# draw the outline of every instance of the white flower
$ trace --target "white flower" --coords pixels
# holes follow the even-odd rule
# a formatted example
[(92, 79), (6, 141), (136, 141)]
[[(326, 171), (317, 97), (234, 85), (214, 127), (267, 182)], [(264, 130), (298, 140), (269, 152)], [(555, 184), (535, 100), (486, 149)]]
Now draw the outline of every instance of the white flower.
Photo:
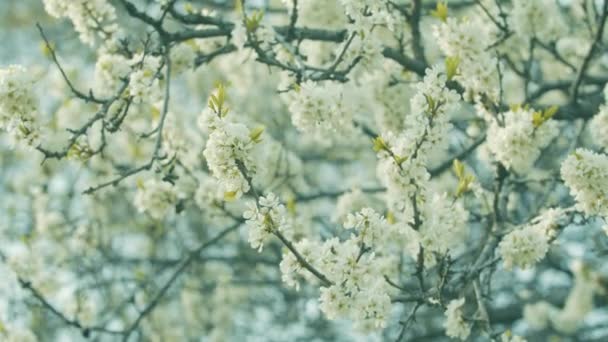
[(332, 221), (337, 222), (343, 222), (346, 218), (348, 214), (358, 211), (362, 209), (367, 206), (369, 201), (360, 189), (356, 188), (348, 192), (346, 192), (337, 199), (336, 204), (336, 208), (334, 213), (332, 217)]
[(544, 257), (548, 250), (549, 246), (549, 233), (546, 225), (542, 223), (532, 225), (528, 225), (513, 231), (505, 236), (498, 246), (506, 269), (510, 269), (514, 266), (526, 269), (533, 266)]
[(312, 81), (307, 81), (301, 84), (298, 92), (291, 92), (286, 96), (289, 103), (289, 110), (292, 115), (292, 122), (297, 129), (303, 132), (310, 133), (323, 137), (330, 137), (340, 132), (346, 132), (352, 129), (352, 110), (343, 99), (343, 92), (342, 85), (334, 82), (326, 82), (319, 84)]
[(427, 201), (422, 209), (423, 222), (420, 228), (421, 242), (427, 253), (433, 252), (444, 253), (463, 242), (467, 232), (467, 227), (468, 213), (464, 208), (461, 201), (454, 201), (448, 197), (446, 193), (442, 194), (432, 193), (428, 195)]
[(523, 38), (535, 37), (541, 41), (546, 42), (553, 41), (562, 36), (565, 32), (567, 26), (563, 21), (560, 9), (555, 1), (551, 0), (538, 0), (534, 1), (524, 0), (514, 0), (512, 10), (509, 16), (509, 27), (513, 29), (517, 35)]
[(356, 36), (352, 40), (348, 40), (337, 46), (335, 55), (339, 55), (344, 49), (346, 45), (350, 42), (348, 49), (346, 49), (342, 59), (342, 65), (351, 65), (358, 58), (357, 66), (367, 70), (375, 70), (382, 64), (382, 49), (383, 47), (380, 40), (376, 36), (356, 25), (352, 25), (348, 31), (348, 35), (355, 34)]
[(600, 109), (599, 113), (590, 121), (589, 126), (590, 133), (593, 140), (596, 145), (604, 149), (608, 149), (608, 106), (604, 105)]
[(279, 199), (272, 192), (267, 195), (261, 196), (258, 200), (258, 204), (254, 203), (248, 203), (248, 208), (243, 214), (248, 228), (249, 236), (248, 240), (252, 248), (256, 249), (261, 252), (265, 242), (272, 233), (276, 231), (289, 234), (290, 228), (290, 220), (288, 220), (285, 206), (279, 203)]
[(391, 306), (391, 301), (389, 296), (379, 283), (378, 281), (360, 291), (355, 298), (354, 308), (353, 309), (358, 317), (357, 326), (361, 331), (371, 331), (385, 328), (387, 319), (389, 318)]
[(442, 147), (446, 140), (450, 127), (448, 114), (454, 111), (459, 106), (460, 96), (454, 91), (447, 88), (445, 74), (441, 73), (437, 67), (428, 68), (423, 81), (416, 84), (416, 93), (410, 100), (411, 113), (404, 118), (404, 130), (398, 135), (390, 131), (383, 133), (381, 141), (384, 146), (378, 150), (379, 160), (376, 171), (378, 178), (387, 189), (387, 203), (391, 211), (401, 220), (407, 222), (413, 222), (413, 195), (420, 190), (424, 190), (430, 177), (426, 167), (428, 157)]
[[(250, 190), (250, 185), (242, 172), (254, 172), (253, 162), (250, 155), (254, 144), (249, 135), (249, 131), (245, 125), (238, 123), (233, 123), (221, 121), (219, 126), (215, 128), (209, 136), (205, 149), (203, 152), (212, 175), (220, 182), (220, 186), (227, 195), (229, 197), (239, 198)], [(242, 170), (240, 166), (244, 166), (246, 170)]]
[(119, 29), (116, 23), (116, 17), (115, 8), (106, 0), (43, 0), (47, 13), (56, 18), (68, 18), (74, 26), (74, 28), (79, 34), (80, 40), (86, 44), (93, 45), (95, 41), (96, 34), (103, 40), (108, 39)]
[(344, 8), (345, 14), (355, 22), (355, 24), (363, 30), (370, 32), (373, 26), (385, 26), (391, 30), (393, 30), (396, 23), (396, 19), (393, 12), (389, 10), (391, 7), (389, 1), (385, 0), (368, 1), (364, 0), (340, 0)]
[(121, 84), (128, 76), (131, 70), (130, 61), (122, 55), (114, 54), (101, 54), (98, 58), (95, 67), (94, 80), (95, 78), (95, 90), (98, 95), (105, 96), (110, 96), (115, 93)]
[(349, 311), (347, 311), (350, 306), (350, 298), (346, 296), (344, 292), (340, 290), (339, 286), (334, 285), (329, 287), (323, 287), (319, 290), (321, 294), (319, 299), (321, 311), (325, 314), (328, 319), (332, 320), (345, 315)]
[(357, 239), (367, 247), (376, 246), (380, 239), (387, 236), (388, 229), (388, 225), (385, 218), (370, 208), (367, 207), (362, 209), (358, 212), (353, 214), (348, 214), (343, 226), (347, 229), (353, 229), (357, 230)]
[[(415, 124), (424, 123), (429, 121), (429, 117), (443, 119), (442, 122), (448, 119), (444, 114), (452, 112), (458, 108), (461, 97), (455, 90), (449, 89), (446, 85), (447, 78), (437, 65), (427, 69), (423, 81), (418, 83), (416, 87), (417, 92), (410, 101), (411, 112), (415, 117), (415, 122), (411, 122), (410, 118), (406, 118), (406, 123)], [(428, 99), (432, 99), (435, 108), (431, 108), (431, 104)], [(422, 126), (429, 126), (427, 124)], [(434, 123), (436, 126), (438, 123)], [(435, 139), (429, 139), (432, 141)]]
[(172, 70), (175, 74), (179, 74), (193, 67), (195, 61), (196, 55), (195, 49), (193, 48), (192, 44), (187, 43), (183, 43), (172, 47), (170, 57), (172, 65)]
[(25, 67), (18, 65), (12, 65), (5, 68), (0, 68), (0, 128), (4, 129), (10, 133), (12, 139), (16, 142), (24, 142), (29, 145), (33, 146), (39, 144), (40, 130), (37, 120), (38, 116), (38, 109), (37, 102), (32, 89), (34, 85), (34, 79), (31, 73)]
[(604, 217), (608, 217), (608, 157), (603, 154), (599, 154), (583, 148), (579, 148), (562, 163), (561, 168), (561, 176), (565, 184), (570, 190), (576, 201), (576, 208), (584, 212), (588, 215), (599, 215)]
[(295, 288), (298, 292), (300, 285), (296, 278), (297, 273), (301, 270), (301, 266), (296, 257), (292, 253), (287, 251), (283, 253), (283, 256), (279, 266), (280, 266), (281, 275), (282, 281), (286, 283), (287, 286)]
[(470, 96), (475, 96), (479, 94), (486, 94), (491, 100), (497, 101), (499, 93), (497, 68), (497, 60), (491, 51), (487, 50), (487, 46), (495, 39), (492, 30), (494, 25), (483, 19), (483, 15), (477, 15), (470, 18), (448, 18), (446, 22), (433, 27), (433, 33), (442, 52), (447, 56), (458, 60), (458, 73), (454, 79), (461, 83), (466, 89)]
[(547, 302), (541, 301), (540, 302), (525, 305), (523, 311), (523, 317), (525, 321), (528, 325), (534, 329), (541, 330), (546, 328), (551, 318), (557, 310), (557, 309)]
[(30, 331), (31, 330), (19, 329), (10, 329), (8, 330), (8, 334), (6, 337), (6, 342), (37, 342), (39, 341), (35, 334)]
[(137, 54), (130, 61), (132, 67), (135, 71), (132, 72), (129, 79), (129, 85), (128, 89), (129, 95), (133, 97), (133, 102), (136, 103), (155, 101), (160, 97), (160, 93), (159, 80), (156, 74), (159, 72), (161, 64), (161, 58), (159, 57), (149, 55)]
[(446, 335), (453, 338), (457, 338), (461, 340), (466, 340), (469, 335), (470, 335), (471, 327), (463, 318), (462, 308), (465, 302), (465, 297), (457, 300), (452, 300), (448, 305), (445, 312), (446, 319), (444, 323), (444, 326), (446, 330)]
[(599, 288), (598, 283), (597, 274), (584, 265), (581, 261), (575, 260), (570, 267), (574, 275), (574, 284), (569, 293), (564, 306), (557, 314), (551, 316), (553, 325), (555, 329), (563, 333), (570, 334), (574, 333), (582, 323), (587, 314), (591, 312), (594, 306), (593, 299)]
[(237, 21), (234, 29), (231, 36), (234, 43), (239, 49), (243, 49), (245, 45), (247, 42), (247, 31), (245, 27), (241, 21)]
[(218, 193), (218, 189), (215, 180), (208, 176), (199, 181), (199, 185), (195, 193), (194, 198), (195, 202), (201, 209), (206, 210), (211, 210), (220, 202), (222, 198), (222, 194)]
[(146, 212), (154, 219), (159, 220), (165, 217), (174, 210), (175, 205), (177, 202), (177, 195), (173, 186), (169, 183), (152, 178), (145, 181), (143, 184), (139, 185), (134, 200), (134, 204), (139, 212)]
[(500, 124), (496, 119), (492, 118), (487, 133), (487, 141), (488, 147), (496, 159), (502, 163), (505, 167), (518, 173), (525, 173), (531, 168), (540, 155), (542, 149), (548, 146), (551, 141), (558, 135), (559, 131), (557, 123), (553, 120), (549, 120), (544, 122), (536, 128), (533, 122), (533, 110), (520, 107), (511, 110), (502, 114), (504, 118), (504, 124)]

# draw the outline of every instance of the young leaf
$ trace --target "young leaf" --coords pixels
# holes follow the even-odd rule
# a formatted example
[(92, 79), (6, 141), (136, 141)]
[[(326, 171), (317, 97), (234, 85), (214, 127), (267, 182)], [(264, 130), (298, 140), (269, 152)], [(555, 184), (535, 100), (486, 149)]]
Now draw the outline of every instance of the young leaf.
[(260, 143), (262, 140), (261, 136), (265, 129), (262, 125), (251, 130), (249, 135), (252, 141), (256, 143)]
[(432, 16), (437, 18), (443, 22), (447, 21), (448, 12), (448, 8), (446, 3), (442, 1), (436, 3), (436, 9), (430, 12)]
[(458, 57), (447, 57), (445, 61), (446, 75), (448, 80), (452, 80), (454, 76), (458, 75), (457, 74), (460, 61)]
[(379, 136), (373, 139), (372, 138), (373, 146), (373, 150), (376, 152), (378, 152), (382, 150), (388, 150), (388, 147), (382, 138), (382, 137)]
[(237, 193), (234, 191), (229, 191), (224, 193), (224, 200), (228, 202), (234, 201), (236, 198)]
[(453, 164), (453, 170), (459, 179), (462, 179), (464, 176), (464, 164), (457, 159), (454, 159)]

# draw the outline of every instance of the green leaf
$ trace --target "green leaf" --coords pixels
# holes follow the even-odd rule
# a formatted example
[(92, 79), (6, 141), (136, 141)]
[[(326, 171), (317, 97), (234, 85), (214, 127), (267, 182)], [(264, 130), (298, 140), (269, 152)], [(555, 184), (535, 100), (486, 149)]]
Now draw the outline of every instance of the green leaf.
[(533, 113), (532, 120), (533, 124), (535, 128), (541, 126), (544, 121), (543, 117), (543, 113), (537, 111)]
[(433, 113), (435, 111), (436, 105), (435, 100), (430, 96), (426, 94), (424, 95), (428, 106), (428, 111), (429, 113)]
[(392, 211), (389, 210), (386, 215), (387, 222), (390, 224), (392, 224), (396, 223), (396, 219)]
[(215, 113), (221, 117), (223, 117), (227, 115), (230, 109), (225, 105), (227, 97), (226, 93), (226, 89), (223, 83), (217, 82), (216, 86), (215, 93), (212, 93), (209, 97), (208, 105), (211, 110)]
[(291, 215), (295, 215), (296, 213), (296, 201), (295, 197), (290, 197), (287, 202), (286, 205), (286, 207), (288, 211)]
[(245, 19), (245, 24), (247, 31), (251, 33), (256, 31), (259, 27), (264, 15), (264, 11), (259, 11), (255, 10), (250, 16)]
[(262, 140), (262, 138), (261, 137), (266, 127), (260, 126), (251, 130), (249, 135), (252, 141), (256, 143), (260, 143)]
[(532, 120), (534, 127), (538, 127), (544, 123), (545, 122), (551, 119), (557, 112), (559, 108), (558, 106), (552, 106), (541, 112), (539, 111), (534, 112)]
[(436, 9), (431, 11), (431, 16), (435, 17), (442, 21), (442, 22), (446, 22), (447, 21), (448, 13), (448, 8), (446, 3), (442, 1), (441, 1), (436, 4)]
[(450, 82), (457, 74), (460, 61), (458, 57), (454, 56), (456, 57), (447, 57), (445, 61), (445, 65), (447, 78)]
[(457, 159), (454, 159), (453, 164), (453, 170), (459, 179), (462, 179), (464, 176), (464, 164)]
[(382, 138), (382, 137), (379, 136), (373, 139), (372, 138), (373, 145), (373, 149), (376, 153), (377, 152), (384, 150), (388, 150), (388, 147)]
[(551, 119), (557, 112), (559, 108), (559, 107), (554, 105), (544, 110), (543, 114), (544, 119), (545, 117), (545, 121)]
[(236, 195), (237, 195), (236, 191), (229, 191), (224, 193), (224, 200), (228, 202), (234, 201), (236, 199)]
[(398, 156), (395, 156), (395, 160), (398, 165), (400, 165), (408, 159), (408, 157), (406, 156), (402, 157)]

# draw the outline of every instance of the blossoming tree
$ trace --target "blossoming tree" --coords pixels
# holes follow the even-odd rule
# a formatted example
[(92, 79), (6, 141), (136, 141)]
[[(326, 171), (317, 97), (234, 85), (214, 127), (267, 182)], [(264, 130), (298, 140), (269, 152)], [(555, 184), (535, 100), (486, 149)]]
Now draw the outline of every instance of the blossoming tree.
[(608, 340), (608, 117), (607, 0), (454, 0), (449, 3), (423, 0), (29, 0), (1, 2), (3, 51), (0, 60), (0, 341), (175, 341), (408, 340), (543, 341), (552, 339), (600, 341)]

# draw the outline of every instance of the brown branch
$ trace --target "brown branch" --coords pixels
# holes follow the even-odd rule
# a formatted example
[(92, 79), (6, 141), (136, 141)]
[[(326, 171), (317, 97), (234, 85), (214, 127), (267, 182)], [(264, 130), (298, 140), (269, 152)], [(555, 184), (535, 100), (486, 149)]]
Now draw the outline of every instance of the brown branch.
[(583, 81), (584, 77), (589, 65), (601, 43), (603, 37), (606, 21), (608, 17), (608, 1), (604, 1), (599, 26), (597, 30), (595, 38), (589, 49), (589, 50), (582, 64), (579, 69), (571, 88), (571, 102), (576, 103), (578, 99), (579, 89)]

